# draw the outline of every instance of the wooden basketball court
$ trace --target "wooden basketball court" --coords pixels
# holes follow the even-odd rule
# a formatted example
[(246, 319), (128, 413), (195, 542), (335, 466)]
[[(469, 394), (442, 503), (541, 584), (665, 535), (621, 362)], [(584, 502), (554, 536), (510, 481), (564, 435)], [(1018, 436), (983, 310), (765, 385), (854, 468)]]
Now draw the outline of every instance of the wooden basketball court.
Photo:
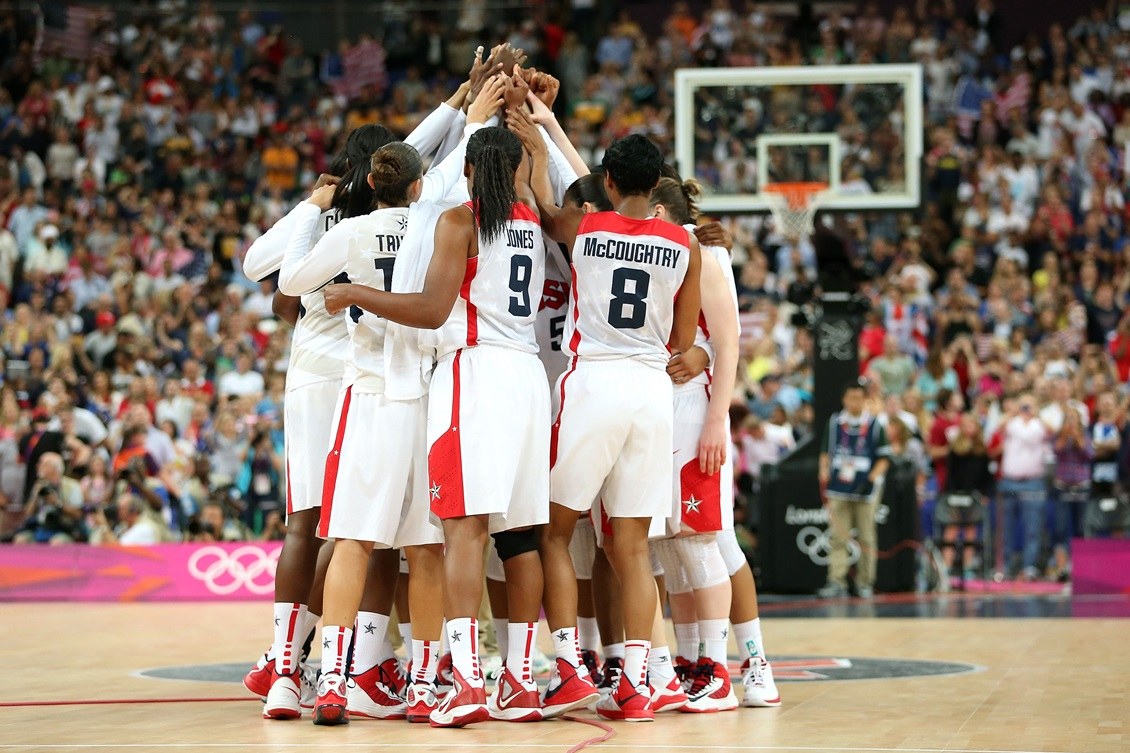
[[(860, 611), (855, 601), (842, 617), (773, 617), (772, 604), (765, 612), (765, 635), (771, 657), (828, 657), (788, 662), (778, 673), (798, 680), (780, 682), (784, 705), (778, 709), (747, 709), (716, 715), (664, 714), (652, 724), (603, 724), (591, 712), (577, 713), (575, 720), (519, 725), (490, 722), (463, 730), (440, 730), (398, 722), (361, 721), (339, 728), (317, 728), (308, 721), (278, 722), (260, 719), (259, 704), (236, 682), (155, 679), (140, 672), (157, 667), (225, 664), (246, 665), (269, 641), (264, 629), (267, 604), (5, 604), (0, 607), (5, 682), (0, 690), (0, 751), (228, 751), (457, 750), (554, 751), (597, 750), (839, 752), (1008, 752), (1112, 753), (1130, 750), (1130, 631), (1126, 619), (888, 618), (861, 616), (883, 612), (883, 598)], [(955, 663), (959, 673), (824, 681), (821, 667), (868, 666), (868, 658), (894, 660), (885, 672), (891, 676), (916, 671), (914, 660)]]

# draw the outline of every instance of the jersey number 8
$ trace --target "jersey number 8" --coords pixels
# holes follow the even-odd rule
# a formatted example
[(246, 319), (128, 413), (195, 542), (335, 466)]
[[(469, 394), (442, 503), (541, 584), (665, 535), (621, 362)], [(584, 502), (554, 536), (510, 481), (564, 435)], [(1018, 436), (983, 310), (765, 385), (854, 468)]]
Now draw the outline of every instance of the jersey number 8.
[(643, 270), (623, 267), (615, 270), (612, 276), (612, 295), (607, 318), (610, 325), (618, 329), (637, 329), (642, 327), (646, 320), (646, 300), (650, 283), (650, 274)]

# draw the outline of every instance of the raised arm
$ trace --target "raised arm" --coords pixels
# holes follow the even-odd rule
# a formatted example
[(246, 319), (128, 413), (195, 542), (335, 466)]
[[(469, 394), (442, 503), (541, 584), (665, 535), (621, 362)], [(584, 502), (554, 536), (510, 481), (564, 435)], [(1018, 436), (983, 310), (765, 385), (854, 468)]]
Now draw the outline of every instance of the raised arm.
[(674, 312), (674, 320), (668, 346), (672, 354), (684, 352), (693, 346), (698, 323), (698, 319), (701, 306), (701, 273), (702, 257), (700, 247), (693, 235), (689, 234), (689, 262), (686, 274), (675, 301)]
[(466, 208), (459, 206), (448, 210), (441, 215), (435, 229), (435, 246), (422, 291), (418, 293), (391, 293), (355, 284), (337, 284), (326, 287), (324, 293), (327, 310), (332, 314), (354, 305), (372, 313), (403, 325), (424, 329), (437, 329), (445, 323), (450, 314), (456, 300), (465, 275), (468, 255), (475, 242), (475, 229), (472, 215)]
[(332, 187), (319, 188), (309, 199), (299, 204), (295, 227), (290, 237), (280, 271), (278, 286), (283, 295), (296, 296), (313, 292), (325, 285), (344, 270), (348, 261), (351, 219), (339, 223), (326, 232), (314, 247), (310, 250), (310, 238), (324, 208), (332, 198)]
[(578, 177), (589, 174), (590, 169), (573, 145), (551, 109), (545, 102), (531, 91), (527, 98), (532, 114), (533, 121), (544, 129), (546, 134), (551, 140), (558, 153), (572, 171)]
[(699, 442), (699, 455), (700, 469), (709, 475), (716, 473), (724, 462), (730, 439), (727, 422), (735, 384), (738, 365), (738, 344), (739, 336), (738, 313), (726, 279), (718, 262), (711, 253), (702, 253), (701, 257), (701, 273), (700, 286), (702, 294), (701, 306), (715, 353), (710, 396), (706, 419)]
[(502, 103), (503, 78), (495, 77), (488, 82), (479, 96), (469, 109), (467, 121), (462, 138), (456, 148), (425, 174), (420, 197), (421, 201), (442, 202), (462, 178), (463, 174), (467, 141), (473, 133), (484, 127), (485, 123), (497, 112)]
[[(254, 281), (260, 281), (280, 270), (288, 242), (296, 224), (296, 212), (300, 214), (299, 210), (300, 204), (279, 220), (261, 236), (252, 243), (245, 253), (243, 261), (243, 271), (246, 277)], [(336, 176), (321, 175), (313, 190), (317, 190), (325, 185), (336, 185), (339, 180)]]
[(548, 150), (542, 137), (529, 115), (522, 109), (514, 108), (507, 111), (507, 127), (518, 136), (530, 157), (531, 169), (531, 187), (541, 219), (543, 231), (553, 239), (565, 246), (567, 258), (571, 253), (579, 225), (584, 213), (580, 207), (559, 207), (556, 202), (548, 170)]

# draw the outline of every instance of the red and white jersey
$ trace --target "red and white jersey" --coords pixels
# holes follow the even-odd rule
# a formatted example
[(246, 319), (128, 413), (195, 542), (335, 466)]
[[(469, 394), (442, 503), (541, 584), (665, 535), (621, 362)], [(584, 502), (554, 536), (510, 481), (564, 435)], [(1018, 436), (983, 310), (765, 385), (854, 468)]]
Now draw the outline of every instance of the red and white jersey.
[[(736, 284), (733, 272), (732, 261), (728, 250), (720, 246), (702, 246), (700, 251), (704, 254), (711, 254), (719, 264), (726, 280), (737, 311), (737, 301)], [(710, 353), (712, 361), (714, 356), (708, 328), (703, 314), (700, 310), (699, 321), (694, 344)], [(675, 393), (695, 389), (697, 385), (710, 385), (712, 368), (708, 368), (688, 382), (674, 385)], [(695, 226), (689, 223), (683, 227), (693, 234)], [(740, 333), (740, 319), (738, 325)]]
[(674, 303), (689, 266), (690, 239), (686, 229), (657, 218), (631, 219), (612, 211), (586, 214), (580, 223), (572, 256), (572, 290), (564, 337), (566, 354), (583, 358), (600, 359), (634, 358), (657, 368), (665, 368), (669, 357), (667, 346), (674, 320)]
[[(445, 324), (431, 335), (439, 357), (460, 349), (486, 344), (511, 348), (533, 354), (539, 352), (535, 330), (539, 302), (538, 293), (543, 289), (545, 274), (545, 249), (539, 218), (530, 207), (519, 202), (513, 205), (510, 219), (497, 237), (488, 243), (480, 234), (478, 255), (467, 259), (466, 271), (459, 295)], [(471, 209), (470, 202), (463, 205)]]
[(563, 246), (545, 237), (546, 257), (545, 278), (535, 325), (538, 352), (551, 386), (555, 385), (558, 378), (567, 368), (570, 357), (563, 351), (563, 338), (568, 307), (571, 275)]
[[(331, 281), (354, 283), (385, 291), (391, 291), (396, 256), (407, 228), (408, 208), (386, 208), (361, 216), (343, 220), (329, 229), (318, 241), (309, 254), (301, 255), (289, 247), (280, 272), (280, 288), (302, 292), (305, 297)], [(345, 383), (353, 385), (357, 393), (384, 393), (384, 339), (388, 320), (357, 307), (350, 307), (343, 318), (349, 339), (344, 378)], [(321, 292), (314, 292), (311, 297), (323, 299)]]

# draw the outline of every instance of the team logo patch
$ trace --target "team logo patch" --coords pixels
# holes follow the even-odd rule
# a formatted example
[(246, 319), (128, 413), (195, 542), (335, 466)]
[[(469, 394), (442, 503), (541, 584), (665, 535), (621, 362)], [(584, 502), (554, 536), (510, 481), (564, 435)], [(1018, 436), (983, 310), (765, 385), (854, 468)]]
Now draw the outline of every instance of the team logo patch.
[[(778, 656), (771, 659), (775, 682), (790, 682), (838, 681), (943, 676), (962, 674), (980, 671), (981, 667), (969, 663), (912, 659), (840, 656)], [(225, 682), (239, 684), (248, 669), (248, 663), (225, 663), (161, 667), (140, 671), (138, 675), (151, 678), (207, 682)], [(730, 660), (731, 673), (735, 681), (740, 684), (740, 662)], [(546, 673), (538, 678), (546, 682), (550, 674)]]

